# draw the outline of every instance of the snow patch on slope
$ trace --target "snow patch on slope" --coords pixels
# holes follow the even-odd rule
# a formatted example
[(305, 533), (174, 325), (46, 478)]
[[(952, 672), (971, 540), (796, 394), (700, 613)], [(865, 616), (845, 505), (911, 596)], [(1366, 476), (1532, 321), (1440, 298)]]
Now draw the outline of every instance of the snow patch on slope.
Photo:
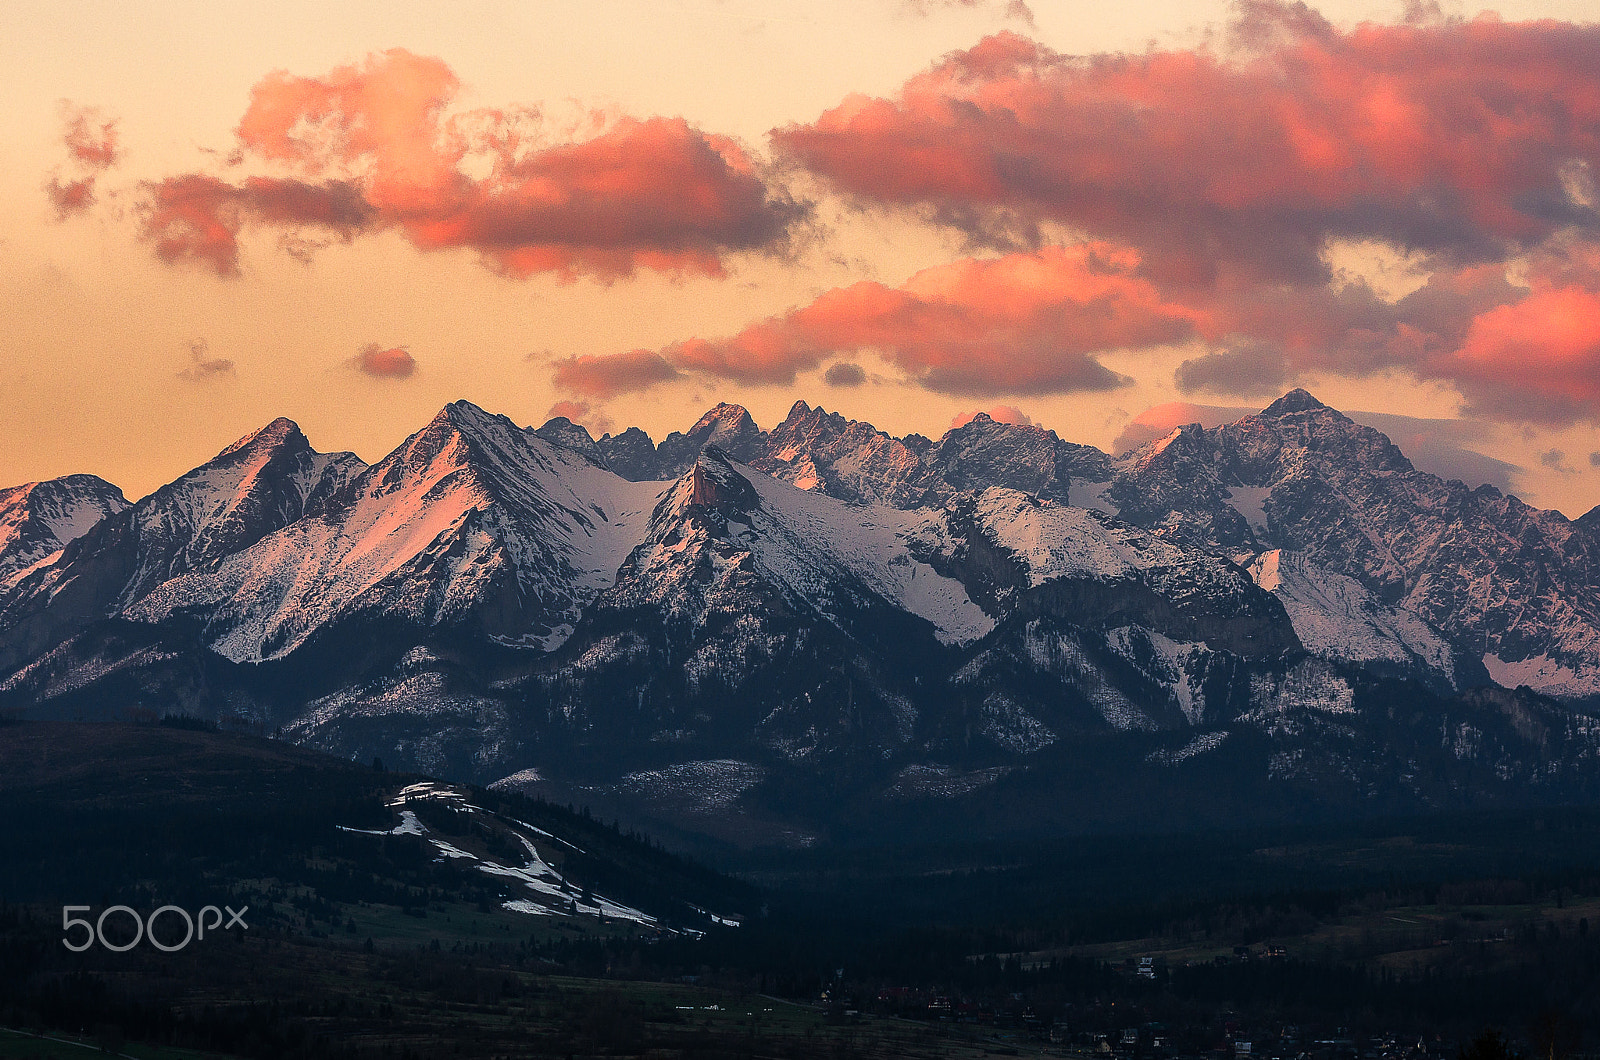
[(1097, 511), (1043, 502), (1016, 490), (993, 488), (985, 490), (977, 499), (976, 516), (996, 540), (1026, 565), (1032, 586), (1037, 587), (1057, 578), (1084, 577), (1108, 581), (1133, 577), (1153, 566), (1177, 564), (1185, 557), (1178, 548), (1135, 529), (1112, 523), (1107, 515)]
[(1578, 669), (1543, 655), (1509, 662), (1493, 653), (1483, 655), (1482, 660), (1492, 679), (1498, 684), (1508, 688), (1526, 686), (1543, 695), (1578, 698), (1593, 695), (1600, 686), (1600, 669), (1587, 666)]
[(1273, 549), (1258, 556), (1247, 569), (1258, 585), (1274, 593), (1281, 601), (1302, 644), (1314, 654), (1360, 663), (1387, 662), (1402, 666), (1422, 666), (1435, 673), (1448, 685), (1456, 687), (1454, 653), (1448, 642), (1422, 619), (1407, 610), (1386, 606), (1355, 579), (1316, 566), (1296, 553)]
[(1255, 533), (1260, 536), (1267, 535), (1268, 521), (1264, 506), (1273, 491), (1271, 486), (1254, 487), (1238, 486), (1231, 486), (1227, 488), (1232, 497), (1228, 502), (1247, 522)]
[(1175, 750), (1162, 749), (1146, 756), (1146, 761), (1153, 763), (1167, 765), (1176, 765), (1186, 760), (1216, 749), (1224, 743), (1230, 734), (1226, 730), (1197, 735), (1182, 747)]
[(880, 504), (852, 505), (821, 493), (806, 491), (742, 465), (733, 465), (760, 495), (760, 508), (747, 514), (749, 534), (736, 535), (751, 549), (762, 569), (812, 603), (824, 599), (836, 586), (842, 573), (904, 610), (930, 621), (942, 643), (966, 645), (992, 630), (995, 621), (973, 602), (961, 582), (944, 576), (911, 555), (907, 542), (927, 533), (934, 514), (924, 511), (905, 511)]

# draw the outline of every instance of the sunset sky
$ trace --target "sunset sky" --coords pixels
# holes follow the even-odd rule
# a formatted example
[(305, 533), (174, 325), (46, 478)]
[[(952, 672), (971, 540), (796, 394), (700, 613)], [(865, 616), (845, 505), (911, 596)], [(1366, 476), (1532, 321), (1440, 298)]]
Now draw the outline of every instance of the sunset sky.
[(981, 408), (1111, 450), (1184, 418), (1219, 419), (1301, 385), (1441, 463), (1574, 517), (1600, 502), (1600, 44), (1592, 0), (1521, 0), (1497, 4), (1200, 2), (1093, 4), (998, 0), (465, 0), (461, 3), (8, 0), (0, 14), (0, 87), (8, 116), (0, 142), (0, 389), (0, 486), (76, 472), (95, 472), (137, 498), (280, 414), (296, 419), (316, 446), (376, 459), (459, 397), (529, 425), (563, 412), (599, 434), (637, 424), (658, 440), (718, 401), (739, 402), (769, 427), (799, 398), (895, 432), (934, 435)]

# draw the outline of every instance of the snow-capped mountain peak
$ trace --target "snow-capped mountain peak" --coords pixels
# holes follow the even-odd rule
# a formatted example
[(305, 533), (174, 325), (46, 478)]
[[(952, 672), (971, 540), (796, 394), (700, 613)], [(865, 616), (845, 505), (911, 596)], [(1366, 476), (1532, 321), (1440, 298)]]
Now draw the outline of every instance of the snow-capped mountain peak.
[(1264, 418), (1274, 418), (1288, 414), (1329, 408), (1303, 388), (1294, 388), (1273, 402), (1258, 415)]
[(73, 475), (0, 490), (0, 582), (61, 550), (70, 542), (82, 536), (103, 519), (127, 508), (129, 504), (117, 487), (93, 475)]
[(263, 450), (270, 451), (285, 445), (309, 449), (309, 445), (297, 423), (285, 417), (278, 417), (265, 426), (242, 437), (221, 451), (214, 460), (222, 460), (244, 450)]
[(320, 631), (365, 614), (386, 614), (420, 628), (468, 626), (511, 644), (551, 647), (566, 635), (583, 604), (612, 580), (622, 559), (634, 544), (660, 489), (655, 483), (627, 483), (580, 454), (469, 403), (457, 401), (343, 489), (337, 505), (285, 528), (235, 556), (218, 570), (178, 579), (152, 592), (129, 612), (147, 622), (201, 610), (207, 614), (207, 636), (220, 654), (240, 661), (286, 655)]
[[(1418, 472), (1387, 438), (1297, 391), (1225, 428), (1183, 427), (1117, 461), (1044, 430), (977, 417), (939, 438), (897, 437), (800, 400), (766, 433), (739, 406), (721, 405), (657, 447), (637, 428), (600, 439), (560, 417), (535, 429), (456, 401), (371, 467), (346, 454), (317, 454), (291, 420), (275, 420), (130, 507), (99, 479), (60, 480), (0, 493), (0, 573), (0, 619), (0, 707), (110, 715), (133, 704), (244, 714), (325, 749), (485, 777), (532, 768), (635, 776), (716, 761), (743, 777), (803, 783), (812, 762), (841, 764), (867, 800), (886, 777), (963, 776), (1024, 791), (1030, 771), (1127, 750), (1134, 770), (1242, 769), (1259, 753), (1261, 773), (1403, 787), (1425, 773), (1469, 791), (1476, 773), (1560, 781), (1591, 768), (1600, 733), (1580, 701), (1600, 692), (1600, 539), (1587, 524)], [(1520, 745), (1501, 721), (1537, 700), (1545, 735)], [(1526, 692), (1474, 691), (1492, 675), (1579, 700), (1563, 707)], [(1492, 731), (1499, 758), (1472, 759)]]
[(703, 437), (706, 444), (723, 444), (757, 433), (758, 429), (746, 408), (736, 404), (720, 403), (705, 414), (687, 433), (692, 436)]

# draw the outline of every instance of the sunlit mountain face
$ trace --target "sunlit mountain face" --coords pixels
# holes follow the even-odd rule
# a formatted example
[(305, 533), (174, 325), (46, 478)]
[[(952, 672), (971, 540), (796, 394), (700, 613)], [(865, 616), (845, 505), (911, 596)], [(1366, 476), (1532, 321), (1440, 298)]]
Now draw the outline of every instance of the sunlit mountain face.
[[(1039, 827), (1033, 807), (1084, 768), (1083, 755), (1124, 762), (1120, 783), (1166, 792), (1225, 769), (1237, 782), (1192, 805), (1200, 819), (1248, 818), (1307, 797), (1336, 814), (1569, 797), (1589, 787), (1600, 680), (1592, 529), (1499, 492), (1420, 472), (1386, 437), (1295, 389), (1261, 411), (1213, 428), (1190, 423), (1118, 457), (982, 413), (938, 439), (898, 438), (798, 401), (785, 421), (764, 431), (742, 407), (721, 405), (658, 444), (636, 428), (596, 438), (564, 417), (530, 429), (466, 403), (452, 403), (379, 463), (316, 453), (293, 423), (279, 419), (131, 506), (99, 480), (75, 478), (12, 491), (0, 627), (5, 708), (24, 717), (126, 719), (172, 711), (275, 733), (314, 748), (484, 783), (530, 775), (552, 790), (584, 790), (709, 830), (855, 827), (860, 814), (943, 800), (976, 804), (1014, 790), (1018, 808), (1003, 829)], [(821, 792), (842, 774), (857, 794), (828, 806)], [(1117, 810), (1134, 823), (1165, 801), (1144, 798)]]

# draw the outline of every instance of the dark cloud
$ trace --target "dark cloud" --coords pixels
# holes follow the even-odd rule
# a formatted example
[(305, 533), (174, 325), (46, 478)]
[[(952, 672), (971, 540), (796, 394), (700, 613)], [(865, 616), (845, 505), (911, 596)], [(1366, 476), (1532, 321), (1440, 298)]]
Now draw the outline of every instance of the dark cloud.
[(824, 375), (824, 381), (829, 387), (848, 388), (862, 385), (866, 379), (866, 373), (859, 365), (849, 362), (838, 362), (829, 366)]
[(1175, 382), (1179, 390), (1185, 393), (1206, 392), (1246, 397), (1282, 393), (1291, 374), (1282, 349), (1266, 342), (1245, 342), (1235, 347), (1207, 354), (1181, 363), (1175, 373)]
[(1577, 470), (1566, 463), (1566, 453), (1558, 448), (1553, 448), (1539, 454), (1539, 462), (1541, 466), (1564, 475), (1572, 475), (1579, 474)]
[(199, 338), (189, 345), (190, 365), (177, 373), (179, 377), (192, 382), (201, 382), (223, 378), (231, 378), (235, 373), (235, 363), (232, 359), (210, 357), (208, 341)]
[(575, 356), (554, 362), (554, 381), (557, 386), (569, 392), (596, 399), (605, 400), (627, 392), (642, 390), (678, 378), (680, 373), (659, 354), (646, 350), (635, 350), (617, 355), (591, 355)]

